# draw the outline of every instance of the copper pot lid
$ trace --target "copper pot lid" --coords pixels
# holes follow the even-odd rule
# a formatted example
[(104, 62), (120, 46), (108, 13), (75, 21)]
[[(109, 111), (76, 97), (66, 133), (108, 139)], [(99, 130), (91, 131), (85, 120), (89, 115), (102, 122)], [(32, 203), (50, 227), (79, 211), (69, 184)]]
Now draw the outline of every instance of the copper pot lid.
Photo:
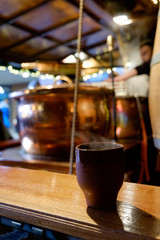
[[(41, 95), (45, 94), (58, 93), (73, 93), (74, 91), (75, 86), (74, 84), (70, 85), (66, 84), (61, 84), (63, 85), (54, 85), (42, 86), (38, 86), (32, 89), (27, 89), (19, 91), (16, 91), (9, 94), (9, 98), (12, 98), (17, 99), (21, 97), (40, 94)], [(81, 84), (80, 86), (79, 84), (79, 93), (83, 93), (100, 94), (114, 94), (113, 90), (109, 89), (105, 87), (99, 87), (88, 85)]]

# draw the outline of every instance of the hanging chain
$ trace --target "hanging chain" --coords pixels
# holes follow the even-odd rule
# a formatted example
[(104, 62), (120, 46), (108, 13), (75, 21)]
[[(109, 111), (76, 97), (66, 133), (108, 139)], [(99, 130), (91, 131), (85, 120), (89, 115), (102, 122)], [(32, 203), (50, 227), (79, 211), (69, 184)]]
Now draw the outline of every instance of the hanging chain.
[(84, 0), (80, 0), (79, 7), (79, 17), (78, 34), (77, 51), (77, 58), (76, 71), (75, 80), (74, 97), (74, 108), (72, 121), (71, 138), (70, 155), (70, 165), (69, 174), (72, 174), (73, 172), (73, 163), (74, 157), (75, 133), (76, 116), (77, 110), (77, 104), (78, 92), (78, 88), (80, 76), (81, 69), (80, 68), (80, 57), (81, 45), (82, 33), (83, 15), (83, 8)]

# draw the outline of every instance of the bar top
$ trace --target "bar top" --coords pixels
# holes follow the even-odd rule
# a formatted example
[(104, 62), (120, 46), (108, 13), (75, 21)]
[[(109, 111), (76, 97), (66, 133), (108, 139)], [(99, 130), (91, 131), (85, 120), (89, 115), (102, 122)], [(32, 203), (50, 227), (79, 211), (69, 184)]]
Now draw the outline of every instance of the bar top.
[(124, 182), (118, 196), (117, 209), (108, 211), (92, 209), (87, 207), (84, 196), (77, 182), (76, 176), (72, 175), (57, 173), (41, 170), (36, 170), (6, 167), (0, 166), (0, 215), (19, 221), (29, 223), (41, 227), (54, 230), (85, 239), (108, 239), (106, 240), (121, 239), (125, 240), (132, 239), (160, 239), (160, 187), (131, 183)]
[(12, 139), (8, 140), (0, 141), (0, 150), (7, 148), (14, 147), (20, 145), (20, 140), (15, 140)]

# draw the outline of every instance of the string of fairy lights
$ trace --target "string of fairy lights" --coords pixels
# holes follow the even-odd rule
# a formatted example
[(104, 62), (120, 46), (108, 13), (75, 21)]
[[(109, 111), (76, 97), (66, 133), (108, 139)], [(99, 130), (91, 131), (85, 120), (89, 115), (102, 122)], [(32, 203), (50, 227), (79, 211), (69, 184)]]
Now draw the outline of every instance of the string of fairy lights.
[(0, 71), (7, 71), (8, 69), (9, 73), (16, 75), (20, 75), (24, 78), (32, 77), (33, 78), (37, 78), (46, 79), (44, 78), (51, 79), (55, 79), (55, 76), (51, 74), (41, 74), (40, 71), (36, 71), (25, 69), (20, 69), (16, 68), (11, 65), (5, 66), (1, 65), (0, 67)]
[[(30, 78), (28, 77), (37, 78), (41, 78), (42, 80), (49, 79), (54, 80), (56, 76), (52, 74), (41, 74), (40, 71), (35, 71), (27, 69), (20, 69), (16, 68), (11, 65), (5, 66), (1, 65), (0, 67), (0, 71), (7, 71), (7, 69), (9, 73), (16, 75), (20, 75), (24, 78)], [(105, 69), (104, 67), (104, 69), (100, 69), (100, 70), (90, 74), (87, 74), (83, 75), (82, 79), (84, 82), (87, 81), (92, 78), (96, 78), (101, 76), (106, 73), (107, 74), (109, 75), (111, 73), (111, 69), (109, 68)], [(115, 71), (116, 71), (116, 68), (112, 69)]]
[[(90, 79), (91, 78), (96, 78), (100, 75), (102, 75), (106, 73), (109, 74), (111, 73), (111, 69), (109, 68), (107, 69), (102, 69), (104, 70), (101, 69), (97, 72), (91, 74), (87, 74), (83, 76), (83, 81), (86, 81)], [(116, 70), (115, 68), (114, 70)]]
[(99, 80), (103, 80), (101, 79), (105, 80), (103, 79), (108, 78), (112, 71), (116, 73), (122, 74), (124, 72), (124, 68), (122, 67), (113, 67), (113, 69), (111, 70), (111, 68), (105, 68), (101, 69), (98, 71), (94, 73), (90, 74), (85, 74), (82, 78), (84, 82), (86, 82), (90, 80), (90, 79), (94, 79), (99, 78)]

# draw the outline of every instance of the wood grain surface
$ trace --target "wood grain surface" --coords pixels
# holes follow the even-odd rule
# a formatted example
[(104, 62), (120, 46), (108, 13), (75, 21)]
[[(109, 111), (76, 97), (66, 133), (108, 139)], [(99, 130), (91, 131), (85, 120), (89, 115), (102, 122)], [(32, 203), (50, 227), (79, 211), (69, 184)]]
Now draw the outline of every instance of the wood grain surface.
[(7, 167), (0, 166), (0, 215), (24, 222), (39, 226), (86, 239), (124, 239), (160, 239), (160, 188), (158, 187), (124, 182), (118, 196), (117, 205), (116, 209), (107, 211), (87, 208), (84, 196), (78, 185), (77, 180), (75, 175), (71, 175), (51, 172), (40, 170), (36, 170)]
[[(5, 166), (18, 167), (30, 169), (35, 169), (52, 171), (64, 173), (69, 173), (69, 159), (55, 158), (48, 158), (48, 160), (45, 160), (45, 157), (39, 156), (36, 157), (31, 155), (30, 157), (29, 155), (25, 156), (22, 152), (22, 151), (21, 147), (14, 147), (10, 148), (7, 148), (0, 152), (0, 165)], [(75, 162), (73, 165), (73, 173), (75, 174), (76, 171), (75, 166)]]
[[(54, 157), (47, 160), (46, 161), (45, 156), (41, 156), (37, 155), (37, 157), (28, 154), (24, 155), (21, 148), (19, 140), (11, 140), (7, 141), (0, 141), (0, 165), (5, 166), (18, 167), (32, 169), (46, 170), (64, 173), (69, 173), (69, 157), (64, 159), (60, 158), (55, 159), (57, 158)], [(129, 142), (120, 141), (124, 146), (125, 151), (128, 151), (132, 149), (132, 151), (137, 148), (140, 144), (140, 141), (127, 141)], [(74, 162), (73, 167), (73, 171), (74, 175), (76, 173), (75, 164)]]
[(11, 148), (17, 146), (21, 145), (20, 144), (20, 140), (15, 140), (12, 139), (8, 140), (0, 141), (0, 150), (7, 148)]

